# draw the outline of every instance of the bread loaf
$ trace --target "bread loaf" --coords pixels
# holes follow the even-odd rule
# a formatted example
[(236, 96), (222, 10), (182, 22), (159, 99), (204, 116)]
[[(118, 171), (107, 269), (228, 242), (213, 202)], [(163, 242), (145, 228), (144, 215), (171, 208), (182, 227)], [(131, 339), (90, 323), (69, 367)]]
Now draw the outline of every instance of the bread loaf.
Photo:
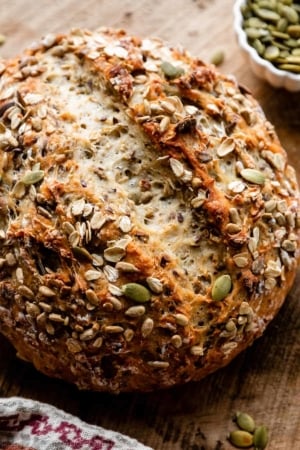
[(75, 383), (79, 388), (113, 392), (153, 390), (200, 379), (226, 364), (261, 335), (282, 304), (293, 282), (299, 255), (299, 193), (295, 174), (273, 128), (254, 97), (232, 77), (218, 73), (214, 67), (192, 57), (184, 49), (171, 47), (157, 39), (139, 39), (119, 30), (102, 29), (97, 31), (75, 30), (66, 35), (46, 36), (19, 57), (1, 62), (0, 69), (0, 330), (15, 346), (20, 357), (31, 362), (43, 373)]

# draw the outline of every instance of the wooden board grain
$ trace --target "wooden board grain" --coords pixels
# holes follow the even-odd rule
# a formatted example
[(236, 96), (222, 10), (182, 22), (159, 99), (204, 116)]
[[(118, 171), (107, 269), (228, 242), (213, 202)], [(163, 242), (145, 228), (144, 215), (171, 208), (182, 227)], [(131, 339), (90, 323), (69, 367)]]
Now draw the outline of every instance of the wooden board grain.
[[(13, 349), (4, 339), (0, 337), (0, 396), (20, 395), (50, 403), (78, 416), (86, 421), (127, 434), (156, 449), (169, 450), (228, 450), (232, 448), (226, 439), (227, 432), (234, 427), (231, 415), (237, 410), (245, 410), (252, 414), (258, 423), (265, 423), (270, 429), (270, 439), (269, 450), (288, 450), (300, 448), (300, 277), (299, 273), (294, 286), (283, 307), (262, 338), (229, 365), (201, 382), (151, 394), (128, 394), (116, 396), (83, 392), (61, 381), (51, 380), (35, 371), (31, 366), (17, 359)], [(235, 75), (241, 83), (248, 86), (260, 102), (267, 116), (274, 125), (291, 161), (300, 175), (300, 94), (292, 94), (282, 90), (275, 90), (253, 75), (237, 46), (232, 26), (232, 0), (122, 0), (88, 0), (81, 2), (74, 0), (0, 0), (0, 30), (8, 39), (0, 51), (0, 56), (7, 57), (15, 55), (37, 38), (49, 32), (61, 32), (79, 26), (94, 28), (105, 25), (125, 28), (142, 36), (158, 36), (174, 44), (180, 43), (194, 54), (208, 61), (215, 51), (221, 49), (225, 51), (225, 60), (220, 70)]]

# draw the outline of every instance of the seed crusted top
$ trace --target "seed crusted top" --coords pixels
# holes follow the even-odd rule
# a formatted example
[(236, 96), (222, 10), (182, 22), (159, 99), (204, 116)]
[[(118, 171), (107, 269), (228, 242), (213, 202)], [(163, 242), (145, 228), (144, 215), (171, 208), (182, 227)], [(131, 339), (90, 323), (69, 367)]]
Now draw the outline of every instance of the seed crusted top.
[(238, 85), (233, 77), (223, 75), (182, 49), (169, 47), (157, 39), (143, 39), (129, 36), (122, 30), (102, 29), (97, 31), (75, 30), (66, 35), (46, 36), (19, 57), (1, 64), (0, 89), (0, 312), (1, 330), (13, 343), (22, 357), (31, 361), (43, 372), (74, 382), (81, 388), (112, 391), (149, 390), (198, 379), (227, 363), (261, 334), (281, 305), (293, 281), (299, 254), (299, 195), (295, 173), (290, 166), (273, 128), (250, 93)]

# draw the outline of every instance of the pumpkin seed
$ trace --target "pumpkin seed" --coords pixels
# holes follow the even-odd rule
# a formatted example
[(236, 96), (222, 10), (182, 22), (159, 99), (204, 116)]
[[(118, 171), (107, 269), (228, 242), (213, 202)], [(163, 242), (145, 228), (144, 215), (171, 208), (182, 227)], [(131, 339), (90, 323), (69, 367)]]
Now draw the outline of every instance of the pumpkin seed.
[(151, 297), (150, 291), (144, 286), (140, 284), (136, 283), (128, 283), (124, 285), (123, 285), (121, 289), (124, 295), (128, 298), (132, 300), (140, 303), (144, 303), (149, 301)]
[(279, 55), (279, 50), (277, 46), (272, 45), (267, 47), (263, 55), (265, 59), (269, 60), (271, 61), (277, 59)]
[(215, 301), (219, 301), (225, 298), (229, 293), (231, 289), (232, 285), (232, 283), (230, 275), (226, 274), (224, 274), (217, 278), (214, 283), (212, 289), (212, 299)]
[(259, 18), (263, 19), (268, 21), (277, 23), (280, 19), (280, 15), (276, 12), (269, 9), (263, 8), (257, 8), (256, 13)]
[(165, 61), (163, 61), (161, 65), (161, 69), (166, 77), (170, 79), (174, 79), (184, 74), (184, 69), (181, 67), (175, 66), (169, 62)]
[(245, 21), (245, 23), (246, 25), (252, 28), (267, 28), (267, 24), (260, 19), (256, 17), (252, 17)]
[(241, 412), (237, 412), (236, 415), (236, 420), (237, 424), (242, 430), (247, 431), (251, 433), (253, 433), (255, 429), (255, 424), (254, 420), (249, 414)]
[(258, 0), (257, 2), (259, 7), (268, 9), (273, 10), (276, 8), (276, 1), (272, 0)]
[(299, 48), (299, 45), (297, 40), (292, 38), (288, 38), (290, 39), (284, 41), (284, 44), (289, 47), (292, 48)]
[(290, 55), (292, 56), (288, 56), (285, 58), (285, 62), (295, 64), (300, 64), (300, 55), (298, 56)]
[(28, 172), (22, 177), (20, 181), (25, 185), (30, 185), (35, 184), (42, 180), (44, 177), (44, 171), (42, 170), (35, 170), (37, 171), (32, 171)]
[(248, 181), (252, 183), (261, 185), (265, 183), (265, 177), (262, 172), (259, 171), (255, 169), (246, 168), (248, 169), (243, 169), (240, 173), (241, 176), (247, 181)]
[(253, 46), (259, 55), (263, 55), (263, 54), (265, 51), (265, 46), (259, 39), (255, 39), (253, 42)]
[(268, 429), (266, 428), (267, 427), (263, 425), (256, 428), (256, 429), (253, 436), (253, 442), (255, 449), (256, 450), (264, 450), (266, 447), (268, 443)]
[(93, 257), (85, 248), (77, 246), (74, 246), (72, 249), (73, 254), (79, 259), (82, 260), (90, 261), (91, 262), (93, 261)]
[(221, 65), (223, 63), (225, 55), (223, 50), (217, 50), (212, 56), (210, 60), (211, 63), (217, 66)]
[(297, 24), (299, 21), (299, 16), (297, 12), (292, 6), (284, 5), (281, 8), (281, 13), (289, 22), (293, 24)]
[(281, 64), (277, 67), (279, 67), (279, 69), (292, 72), (295, 73), (300, 73), (300, 65), (285, 63), (287, 64)]
[(246, 448), (250, 447), (253, 443), (253, 436), (249, 432), (242, 430), (234, 430), (236, 431), (232, 431), (229, 435), (229, 439), (231, 443), (235, 446), (239, 448)]
[(278, 31), (283, 32), (285, 32), (287, 28), (288, 24), (288, 22), (286, 18), (282, 17), (281, 17), (277, 23), (276, 27)]
[(263, 38), (264, 37), (269, 36), (269, 31), (264, 29), (252, 28), (245, 28), (245, 31), (248, 38), (251, 39)]
[(298, 24), (294, 24), (296, 25), (292, 25), (288, 26), (287, 31), (288, 34), (293, 38), (300, 38), (300, 25)]
[(271, 35), (280, 39), (289, 39), (289, 34), (282, 32), (281, 32), (277, 30), (271, 30)]

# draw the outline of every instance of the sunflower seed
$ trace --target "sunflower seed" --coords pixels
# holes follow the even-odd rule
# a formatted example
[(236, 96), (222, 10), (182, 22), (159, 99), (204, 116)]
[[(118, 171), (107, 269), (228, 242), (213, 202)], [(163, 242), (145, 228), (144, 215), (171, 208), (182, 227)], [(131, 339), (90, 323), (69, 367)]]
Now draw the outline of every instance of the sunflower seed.
[(233, 259), (237, 267), (242, 268), (246, 267), (248, 264), (248, 254), (246, 253), (240, 253), (242, 254), (237, 254), (233, 256)]
[(46, 297), (54, 297), (56, 295), (55, 291), (46, 286), (43, 285), (39, 287), (38, 292), (42, 295)]
[(188, 317), (181, 313), (178, 313), (174, 315), (175, 320), (178, 325), (184, 326), (188, 325), (189, 321)]
[(268, 212), (272, 212), (276, 208), (277, 204), (275, 200), (273, 199), (266, 201), (265, 204), (265, 210)]
[(6, 262), (10, 267), (14, 266), (17, 262), (17, 261), (13, 253), (7, 253), (5, 257)]
[(124, 328), (120, 326), (116, 325), (108, 325), (104, 327), (104, 332), (106, 332), (110, 334), (115, 334), (122, 333), (124, 330)]
[(176, 334), (177, 335), (173, 335), (171, 339), (171, 343), (175, 346), (173, 347), (180, 348), (182, 345), (182, 339), (180, 335)]
[(234, 139), (230, 138), (226, 138), (220, 145), (217, 149), (217, 154), (219, 157), (223, 157), (229, 154), (234, 151), (235, 147), (235, 143)]
[(132, 317), (139, 317), (145, 314), (146, 310), (146, 309), (144, 306), (140, 305), (138, 306), (133, 306), (129, 308), (125, 311), (125, 315)]
[(88, 341), (94, 338), (97, 333), (96, 329), (90, 328), (82, 332), (79, 336), (80, 341)]
[(242, 228), (241, 225), (239, 225), (235, 223), (228, 223), (226, 226), (226, 231), (230, 234), (235, 234), (240, 232)]
[(95, 292), (91, 289), (88, 289), (85, 294), (89, 302), (93, 305), (97, 306), (99, 305), (99, 301), (98, 297)]
[(24, 297), (28, 299), (33, 299), (34, 297), (34, 293), (31, 289), (24, 285), (22, 285), (18, 287), (18, 293)]
[(203, 356), (204, 352), (203, 346), (201, 345), (195, 345), (190, 348), (190, 353), (195, 356)]
[(170, 124), (170, 118), (168, 116), (164, 116), (159, 125), (159, 131), (162, 133), (164, 133), (168, 128)]
[(167, 368), (169, 367), (169, 363), (165, 361), (148, 361), (147, 364), (155, 368), (160, 368), (162, 369)]
[(124, 337), (127, 342), (129, 342), (133, 339), (134, 335), (134, 331), (133, 330), (128, 328), (128, 330), (127, 328), (124, 332)]
[(115, 268), (123, 272), (130, 272), (134, 273), (135, 272), (139, 272), (139, 270), (134, 264), (123, 261), (119, 261), (119, 263), (118, 261), (115, 267), (117, 267)]
[(245, 180), (255, 184), (259, 184), (260, 185), (265, 183), (265, 176), (259, 171), (255, 169), (251, 169), (250, 168), (246, 169), (243, 169), (240, 174)]

